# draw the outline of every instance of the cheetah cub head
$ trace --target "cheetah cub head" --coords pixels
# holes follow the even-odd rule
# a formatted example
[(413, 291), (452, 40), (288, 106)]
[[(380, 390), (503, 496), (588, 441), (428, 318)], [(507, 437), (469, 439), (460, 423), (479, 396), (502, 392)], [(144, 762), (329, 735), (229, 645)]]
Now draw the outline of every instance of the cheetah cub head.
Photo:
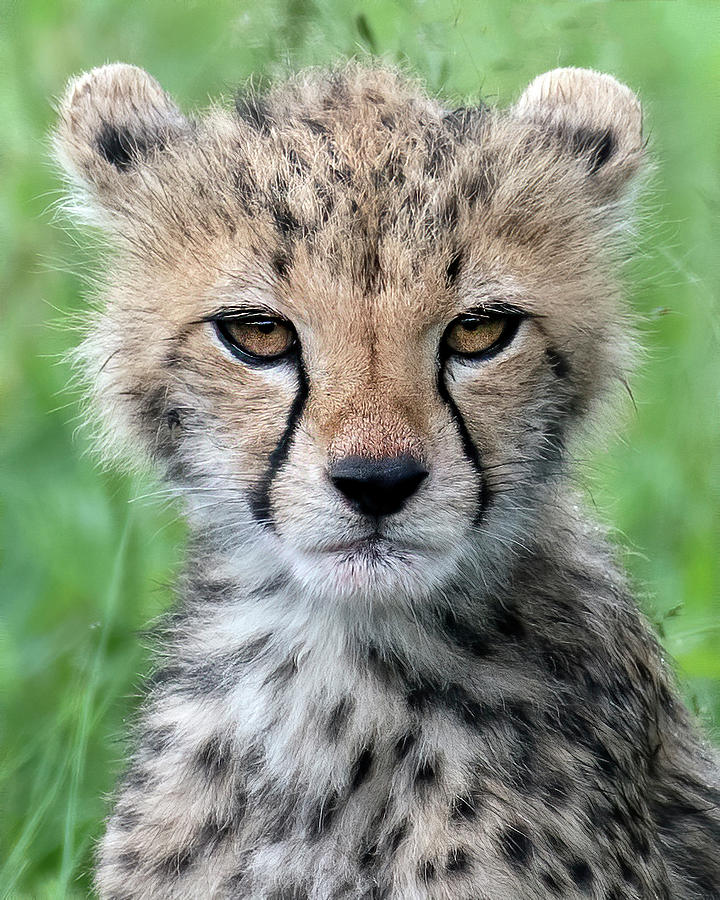
[(213, 108), (197, 118), (186, 117), (147, 73), (119, 63), (93, 70), (69, 84), (54, 144), (73, 185), (72, 207), (105, 231), (113, 246), (99, 308), (80, 352), (101, 424), (105, 453), (143, 453), (160, 462), (177, 491), (185, 497), (191, 523), (215, 546), (242, 564), (292, 576), (299, 594), (392, 603), (434, 590), (470, 564), (487, 580), (532, 530), (557, 485), (568, 435), (623, 366), (628, 341), (612, 274), (613, 251), (627, 220), (628, 189), (643, 160), (641, 110), (633, 92), (605, 74), (564, 68), (537, 77), (511, 109), (447, 108), (392, 71), (351, 65), (328, 73), (306, 72), (262, 95), (241, 95), (232, 110)]

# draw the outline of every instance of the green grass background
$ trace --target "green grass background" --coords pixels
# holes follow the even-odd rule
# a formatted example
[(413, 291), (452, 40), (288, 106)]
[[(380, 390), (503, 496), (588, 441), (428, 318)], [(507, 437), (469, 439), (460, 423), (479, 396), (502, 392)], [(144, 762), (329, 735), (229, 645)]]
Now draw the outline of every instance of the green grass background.
[(0, 731), (0, 891), (9, 898), (87, 896), (92, 848), (122, 756), (121, 736), (137, 700), (139, 673), (147, 669), (147, 652), (137, 633), (172, 600), (168, 585), (181, 559), (184, 531), (175, 510), (138, 499), (150, 486), (98, 470), (87, 450), (62, 355), (77, 337), (67, 324), (83, 307), (83, 281), (95, 262), (89, 241), (52, 223), (59, 182), (48, 161), (46, 134), (53, 120), (52, 102), (70, 75), (107, 61), (122, 60), (145, 66), (186, 106), (197, 106), (251, 77), (261, 80), (287, 65), (325, 63), (346, 55), (376, 53), (408, 66), (453, 100), (479, 97), (507, 105), (535, 74), (558, 65), (589, 66), (614, 73), (642, 94), (656, 170), (647, 201), (638, 257), (627, 274), (647, 356), (631, 382), (637, 410), (630, 410), (622, 440), (591, 450), (579, 473), (598, 514), (611, 525), (646, 608), (676, 663), (689, 701), (717, 734), (720, 723), (719, 505), (720, 498), (718, 289), (720, 282), (720, 4), (712, 2), (487, 2), (483, 0), (269, 0), (253, 3), (24, 0), (0, 3)]

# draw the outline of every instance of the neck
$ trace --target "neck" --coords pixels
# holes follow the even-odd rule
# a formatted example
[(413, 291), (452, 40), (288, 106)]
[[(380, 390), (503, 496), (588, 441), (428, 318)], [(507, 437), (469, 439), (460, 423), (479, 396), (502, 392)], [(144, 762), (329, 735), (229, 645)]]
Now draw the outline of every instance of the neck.
[[(547, 547), (556, 545), (549, 523), (544, 544), (532, 540), (517, 544), (489, 569), (481, 553), (467, 553), (452, 576), (430, 589), (422, 588), (413, 596), (378, 597), (358, 593), (338, 599), (325, 590), (309, 591), (264, 538), (238, 552), (221, 548), (208, 534), (193, 542), (184, 586), (185, 602), (170, 636), (169, 657), (179, 661), (182, 671), (171, 675), (183, 677), (189, 692), (211, 691), (216, 697), (238, 697), (245, 704), (249, 691), (264, 710), (298, 702), (311, 711), (314, 702), (327, 711), (331, 695), (340, 704), (345, 693), (357, 691), (359, 683), (373, 679), (411, 698), (422, 698), (434, 693), (441, 701), (448, 690), (462, 701), (462, 686), (511, 643), (525, 635), (528, 615), (537, 623), (537, 610), (531, 608), (534, 596), (572, 592), (576, 587), (560, 573), (579, 567), (578, 557), (585, 555), (585, 578), (591, 577), (592, 559), (584, 552), (580, 530), (570, 538), (565, 527), (562, 562), (549, 556)], [(597, 570), (598, 585), (607, 580), (607, 570)], [(578, 629), (583, 630), (581, 603), (576, 611)], [(551, 609), (542, 612), (552, 620)], [(489, 682), (497, 683), (496, 671)]]

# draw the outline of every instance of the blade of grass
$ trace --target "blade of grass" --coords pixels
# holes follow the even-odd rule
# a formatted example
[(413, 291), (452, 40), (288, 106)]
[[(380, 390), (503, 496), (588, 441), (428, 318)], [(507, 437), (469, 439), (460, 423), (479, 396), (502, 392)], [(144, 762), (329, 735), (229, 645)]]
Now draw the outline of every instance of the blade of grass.
[(71, 779), (65, 821), (63, 851), (58, 886), (59, 896), (65, 896), (76, 864), (75, 843), (77, 819), (77, 800), (86, 760), (89, 731), (94, 709), (97, 690), (102, 677), (102, 671), (106, 656), (108, 638), (114, 623), (120, 592), (133, 512), (129, 509), (116, 555), (104, 605), (104, 621), (100, 637), (91, 666), (86, 687), (82, 697), (74, 743), (71, 754)]

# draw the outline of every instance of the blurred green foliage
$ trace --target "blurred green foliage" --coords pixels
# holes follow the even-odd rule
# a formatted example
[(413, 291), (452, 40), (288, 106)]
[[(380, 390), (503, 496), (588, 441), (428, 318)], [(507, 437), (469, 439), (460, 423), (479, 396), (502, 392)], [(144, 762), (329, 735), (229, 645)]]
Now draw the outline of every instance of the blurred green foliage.
[(584, 453), (577, 475), (598, 515), (611, 525), (644, 605), (677, 663), (688, 698), (708, 723), (720, 723), (719, 508), (720, 500), (718, 288), (720, 284), (720, 5), (707, 2), (490, 2), (483, 0), (267, 0), (263, 3), (182, 2), (6, 0), (0, 3), (0, 242), (3, 264), (0, 273), (0, 724), (0, 888), (6, 897), (81, 897), (89, 892), (92, 843), (100, 831), (105, 801), (120, 765), (126, 720), (137, 703), (139, 676), (147, 667), (147, 651), (138, 632), (172, 600), (168, 585), (181, 560), (184, 531), (176, 510), (138, 499), (152, 486), (98, 470), (87, 451), (63, 353), (77, 340), (70, 321), (82, 310), (84, 282), (96, 261), (85, 240), (53, 222), (60, 180), (49, 164), (47, 134), (53, 120), (52, 101), (72, 74), (113, 59), (146, 67), (187, 107), (252, 78), (259, 82), (289, 67), (372, 53), (405, 65), (454, 101), (479, 98), (507, 105), (535, 74), (559, 65), (588, 66), (613, 73), (639, 91), (646, 105), (648, 136), (657, 167), (644, 209), (638, 254), (627, 273), (646, 356), (631, 382), (634, 400), (620, 441)]

